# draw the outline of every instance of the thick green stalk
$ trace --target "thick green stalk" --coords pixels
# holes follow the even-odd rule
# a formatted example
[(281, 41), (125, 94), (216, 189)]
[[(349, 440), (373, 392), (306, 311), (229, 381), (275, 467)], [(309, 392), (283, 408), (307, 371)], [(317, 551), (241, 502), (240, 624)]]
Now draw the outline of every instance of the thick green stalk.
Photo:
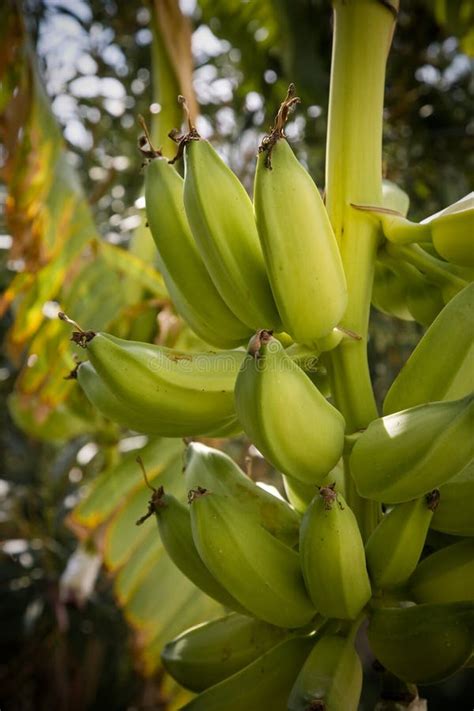
[[(377, 415), (367, 358), (367, 335), (373, 275), (378, 238), (378, 227), (364, 213), (353, 208), (351, 204), (382, 205), (382, 126), (385, 66), (393, 32), (398, 2), (385, 0), (334, 0), (334, 30), (326, 162), (326, 205), (340, 248), (348, 282), (349, 304), (341, 326), (360, 335), (360, 340), (345, 338), (330, 356), (330, 369), (333, 395), (337, 405), (345, 416), (349, 433), (365, 428)], [(370, 502), (360, 499), (352, 485), (346, 462), (349, 503), (357, 516), (365, 539), (377, 521), (377, 508)]]

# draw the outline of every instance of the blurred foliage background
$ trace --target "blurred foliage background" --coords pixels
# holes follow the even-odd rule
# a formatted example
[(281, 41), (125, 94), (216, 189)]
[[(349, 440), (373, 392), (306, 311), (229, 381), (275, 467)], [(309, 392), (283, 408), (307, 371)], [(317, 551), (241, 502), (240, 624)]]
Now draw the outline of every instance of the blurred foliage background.
[[(82, 531), (82, 551), (87, 551), (90, 586), (86, 591), (71, 581), (78, 531), (72, 529), (70, 513), (87, 492), (86, 483), (121, 460), (123, 452), (143, 445), (143, 440), (127, 436), (109, 423), (98, 421), (83, 401), (75, 402), (63, 380), (73, 363), (65, 334), (59, 342), (54, 307), (68, 299), (76, 304), (86, 327), (109, 327), (119, 334), (192, 348), (199, 343), (179, 324), (153, 265), (153, 251), (143, 228), (137, 116), (143, 113), (171, 156), (172, 145), (164, 136), (179, 118), (176, 107), (156, 100), (166, 90), (158, 66), (174, 46), (178, 54), (173, 59), (187, 65), (175, 33), (186, 43), (186, 29), (163, 21), (172, 1), (118, 3), (113, 0), (7, 0), (1, 12), (0, 92), (1, 165), (0, 282), (2, 298), (0, 373), (1, 422), (0, 523), (0, 705), (2, 711), (172, 708), (173, 693), (163, 684), (157, 661), (145, 665), (137, 644), (137, 631), (117, 601), (110, 573), (98, 568), (97, 540)], [(331, 10), (329, 0), (182, 0), (180, 7), (191, 33), (193, 87), (199, 107), (198, 130), (215, 143), (250, 190), (258, 141), (269, 124), (289, 81), (294, 81), (303, 102), (287, 127), (287, 136), (319, 185), (323, 187), (325, 140), (331, 45)], [(470, 59), (474, 43), (470, 1), (403, 0), (388, 66), (385, 108), (384, 174), (410, 193), (410, 218), (419, 220), (466, 194), (473, 179), (474, 96)], [(371, 367), (379, 400), (422, 332), (419, 325), (373, 312), (370, 348)], [(74, 218), (68, 222), (47, 203), (54, 232), (49, 253), (44, 225), (40, 245), (28, 231), (31, 209), (21, 213), (24, 186), (31, 192), (38, 163), (47, 172), (58, 150), (58, 183), (76, 196)], [(22, 107), (12, 86), (35, 87), (30, 63), (33, 57), (47, 91), (26, 145), (20, 122), (12, 134), (12, 115), (21, 117)], [(421, 689), (432, 711), (469, 708), (469, 676), (461, 674), (437, 688)], [(51, 270), (60, 233), (75, 226), (82, 219), (75, 260)], [(243, 464), (249, 444), (242, 439), (224, 445)], [(374, 678), (364, 694), (364, 708), (371, 709), (377, 695)], [(258, 459), (252, 475), (272, 482), (272, 472)], [(85, 269), (82, 290), (74, 292), (75, 276)], [(161, 43), (156, 44), (153, 23), (161, 22)], [(48, 350), (40, 369), (35, 360), (43, 347)], [(41, 213), (43, 196), (35, 193), (36, 211)], [(54, 133), (54, 118), (64, 137)]]

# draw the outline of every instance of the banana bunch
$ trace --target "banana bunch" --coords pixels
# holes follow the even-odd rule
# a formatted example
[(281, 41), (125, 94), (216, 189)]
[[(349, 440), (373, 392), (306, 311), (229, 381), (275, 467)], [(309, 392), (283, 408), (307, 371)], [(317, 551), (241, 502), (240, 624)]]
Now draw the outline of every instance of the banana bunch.
[(426, 684), (437, 682), (448, 677), (463, 667), (471, 656), (474, 642), (474, 601), (443, 604), (427, 604), (398, 607), (379, 607), (372, 612), (368, 629), (368, 636), (371, 648), (379, 662), (399, 678), (407, 682)]
[(275, 125), (269, 136), (265, 136), (261, 143), (255, 176), (254, 197), (256, 220), (270, 282), (284, 329), (296, 342), (313, 343), (330, 333), (343, 317), (347, 304), (347, 287), (339, 249), (326, 209), (318, 190), (311, 177), (295, 156), (284, 135), (284, 124), (290, 108), (299, 100), (294, 94), (294, 87), (292, 84), (276, 118)]
[(235, 505), (244, 511), (248, 518), (264, 528), (271, 534), (290, 547), (297, 545), (299, 537), (300, 516), (284, 501), (274, 496), (255, 484), (250, 478), (245, 475), (229, 456), (222, 452), (197, 442), (193, 442), (187, 447), (184, 473), (187, 490), (205, 488), (211, 492), (231, 497)]
[(164, 646), (161, 656), (164, 667), (176, 681), (186, 688), (196, 692), (200, 692), (221, 682), (247, 666), (288, 637), (290, 632), (280, 627), (271, 626), (264, 622), (234, 612), (220, 618), (209, 621), (187, 630)]
[(372, 583), (375, 588), (385, 590), (403, 585), (409, 578), (415, 569), (421, 556), (432, 517), (439, 501), (439, 492), (435, 490), (426, 496), (421, 498), (396, 505), (385, 515), (370, 536), (366, 544), (366, 553), (367, 565)]
[(371, 597), (371, 588), (366, 566), (364, 547), (356, 518), (340, 493), (332, 486), (320, 488), (303, 518), (300, 531), (300, 556), (305, 584), (315, 608), (322, 616), (346, 619), (355, 619)]
[(244, 430), (259, 451), (281, 472), (307, 484), (320, 484), (340, 459), (344, 446), (345, 421), (340, 412), (328, 402), (299, 366), (292, 361), (279, 342), (266, 329), (258, 332), (250, 342), (247, 355), (242, 363), (235, 385), (235, 404), (238, 418)]
[[(251, 480), (226, 454), (197, 441), (188, 444), (184, 463), (187, 503), (170, 494), (171, 484), (153, 491), (146, 514), (137, 523), (155, 516), (164, 552), (194, 585), (230, 611), (227, 615), (187, 630), (167, 644), (162, 653), (162, 664), (181, 685), (198, 694), (185, 708), (199, 710), (356, 711), (361, 693), (362, 669), (353, 641), (364, 617), (369, 618), (368, 634), (373, 652), (392, 674), (407, 682), (430, 682), (447, 676), (466, 664), (472, 652), (474, 621), (474, 462), (474, 386), (473, 257), (467, 226), (473, 211), (464, 200), (416, 226), (406, 219), (409, 199), (395, 184), (383, 183), (383, 207), (345, 205), (350, 226), (356, 208), (375, 224), (363, 288), (359, 290), (350, 254), (364, 262), (367, 244), (358, 252), (343, 248), (347, 279), (333, 227), (318, 189), (289, 146), (284, 133), (286, 119), (298, 100), (292, 84), (269, 133), (261, 142), (255, 175), (253, 204), (237, 177), (191, 123), (187, 134), (172, 133), (179, 146), (176, 159), (167, 162), (147, 137), (145, 190), (147, 218), (158, 253), (159, 268), (178, 312), (202, 340), (224, 351), (190, 353), (86, 330), (76, 327), (71, 340), (87, 350), (88, 359), (73, 372), (89, 401), (105, 416), (132, 430), (168, 437), (226, 436), (242, 431), (280, 473), (288, 500), (273, 495)], [(426, 332), (386, 394), (381, 418), (363, 401), (360, 408), (370, 416), (355, 416), (359, 394), (357, 365), (364, 365), (365, 326), (359, 336), (348, 329), (362, 324), (375, 260), (372, 301), (381, 311), (426, 325)], [(460, 538), (427, 556), (424, 550), (429, 529)], [(171, 164), (184, 155), (184, 180)], [(399, 607), (380, 607), (384, 600), (404, 599)]]
[(409, 586), (411, 599), (421, 603), (444, 603), (462, 601), (474, 601), (474, 539), (468, 538), (440, 549), (423, 560), (418, 566), (409, 581)]
[(316, 643), (305, 662), (290, 693), (288, 701), (288, 711), (308, 711), (308, 709), (322, 709), (326, 711), (357, 711), (362, 688), (362, 665), (354, 646), (353, 635), (325, 634)]
[(203, 562), (218, 582), (246, 609), (254, 616), (273, 625), (288, 628), (302, 627), (310, 623), (316, 612), (307, 594), (303, 580), (298, 553), (273, 536), (258, 523), (249, 518), (245, 510), (235, 505), (233, 498), (201, 489), (191, 491), (191, 520), (194, 543)]
[(236, 317), (223, 300), (210, 277), (205, 265), (199, 253), (188, 223), (183, 203), (184, 181), (172, 165), (155, 150), (146, 168), (145, 177), (145, 194), (147, 219), (158, 253), (158, 265), (163, 276), (169, 293), (179, 313), (202, 339), (214, 346), (225, 348), (231, 348), (246, 342), (250, 336), (250, 329)]
[[(120, 339), (105, 333), (85, 332), (81, 330), (73, 333), (73, 340), (87, 350), (94, 371), (89, 368), (82, 374), (80, 380), (87, 383), (85, 387), (89, 399), (96, 399), (98, 407), (107, 409), (107, 415), (131, 425), (135, 423), (138, 431), (152, 432), (165, 436), (178, 437), (209, 434), (218, 435), (238, 430), (233, 399), (233, 393), (236, 376), (245, 357), (243, 352), (233, 350), (214, 353), (186, 353), (159, 346)], [(117, 408), (115, 400), (120, 403)]]
[(471, 394), (459, 400), (435, 402), (416, 406), (372, 421), (356, 442), (351, 452), (350, 465), (353, 479), (360, 495), (377, 501), (394, 504), (422, 496), (457, 475), (474, 457), (474, 395)]

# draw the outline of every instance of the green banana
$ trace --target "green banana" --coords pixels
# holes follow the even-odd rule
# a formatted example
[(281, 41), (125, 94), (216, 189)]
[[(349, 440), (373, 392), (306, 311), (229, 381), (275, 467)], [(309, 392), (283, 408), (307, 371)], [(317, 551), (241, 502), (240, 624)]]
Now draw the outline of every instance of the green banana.
[(233, 390), (237, 371), (244, 358), (244, 353), (237, 351), (227, 351), (215, 353), (186, 353), (154, 345), (123, 340), (104, 333), (84, 332), (73, 332), (73, 341), (87, 348), (90, 360), (98, 374), (115, 396), (129, 407), (131, 413), (138, 413), (143, 423), (149, 422), (154, 432), (166, 436), (190, 436), (215, 432), (236, 424), (235, 411), (233, 403)]
[(407, 306), (411, 314), (416, 321), (426, 327), (430, 325), (444, 307), (445, 303), (443, 298), (442, 291), (439, 287), (431, 283), (414, 267), (408, 264), (400, 263), (398, 268), (403, 268), (401, 275), (402, 279), (406, 279), (407, 287), (406, 296)]
[(220, 348), (235, 348), (242, 345), (242, 337), (231, 341), (230, 334), (228, 335), (216, 326), (217, 322), (211, 322), (205, 310), (201, 311), (200, 303), (195, 298), (192, 303), (186, 298), (181, 290), (174, 282), (169, 275), (163, 275), (166, 288), (171, 298), (173, 305), (178, 313), (187, 323), (192, 330), (205, 342)]
[(324, 711), (357, 711), (362, 689), (362, 665), (354, 646), (354, 640), (352, 635), (345, 637), (334, 634), (329, 634), (321, 637), (316, 643), (306, 660), (298, 676), (288, 699), (288, 711), (307, 711), (313, 709), (320, 709)]
[(375, 265), (372, 295), (372, 304), (380, 311), (385, 314), (394, 316), (402, 320), (412, 321), (414, 318), (408, 307), (407, 292), (407, 286), (405, 282), (400, 279), (396, 271), (388, 264), (386, 260), (377, 260)]
[(287, 503), (279, 499), (258, 486), (248, 477), (241, 470), (228, 455), (218, 450), (209, 447), (201, 443), (193, 442), (188, 447), (186, 452), (185, 479), (187, 489), (205, 488), (211, 492), (230, 496), (237, 505), (244, 510), (249, 518), (262, 526), (270, 533), (291, 547), (298, 543), (300, 517)]
[(414, 571), (422, 553), (430, 523), (439, 500), (439, 493), (436, 489), (425, 497), (399, 504), (390, 510), (382, 519), (370, 536), (366, 544), (366, 556), (369, 573), (373, 586), (379, 589), (388, 589), (403, 585)]
[(311, 599), (317, 611), (324, 616), (346, 619), (354, 619), (371, 598), (371, 588), (366, 566), (364, 547), (356, 518), (341, 494), (337, 493), (333, 486), (321, 488), (304, 515), (300, 530), (300, 557), (304, 580)]
[(272, 338), (270, 332), (263, 330), (258, 332), (250, 342), (248, 354), (242, 364), (235, 386), (235, 402), (238, 418), (247, 435), (263, 455), (280, 471), (305, 483), (319, 484), (337, 463), (343, 452), (345, 422), (341, 413), (326, 400), (304, 372), (293, 362), (276, 339)]
[[(286, 495), (291, 504), (299, 513), (304, 514), (316, 494), (316, 487), (310, 484), (306, 484), (292, 477), (283, 476), (283, 481)], [(329, 486), (333, 483), (335, 483), (337, 491), (341, 493), (345, 497), (344, 469), (342, 459), (323, 480), (321, 486)]]
[(456, 536), (474, 536), (474, 460), (455, 477), (450, 480), (440, 488), (440, 503), (435, 512), (430, 526), (433, 530)]
[(199, 251), (209, 274), (224, 301), (234, 314), (245, 324), (253, 329), (263, 326), (280, 330), (280, 320), (271, 291), (259, 242), (251, 201), (242, 184), (209, 143), (199, 137), (194, 127), (190, 126), (190, 134), (183, 139), (185, 162), (184, 205), (188, 221)]
[(258, 524), (249, 518), (245, 510), (241, 509), (232, 498), (207, 492), (201, 489), (191, 494), (191, 517), (194, 542), (201, 558), (213, 576), (254, 616), (276, 626), (291, 628), (307, 625), (316, 613), (307, 596), (302, 579), (298, 554), (274, 537)]
[(408, 409), (374, 420), (358, 439), (353, 448), (350, 459), (351, 473), (360, 496), (386, 503), (400, 503), (423, 495), (443, 484), (456, 475), (470, 462), (474, 454), (474, 442), (472, 436), (474, 424), (474, 396), (470, 395), (459, 400), (444, 402), (433, 402)]
[(161, 485), (158, 489), (154, 489), (149, 505), (148, 513), (136, 522), (141, 525), (152, 513), (156, 515), (161, 540), (166, 551), (170, 558), (176, 566), (191, 582), (208, 595), (225, 606), (243, 613), (247, 612), (242, 607), (212, 575), (203, 563), (197, 551), (193, 541), (189, 509), (178, 501), (174, 496), (165, 493)]
[[(388, 315), (392, 315), (403, 320), (413, 320), (414, 318), (408, 304), (408, 294), (407, 285), (399, 276), (393, 268), (393, 262), (388, 261), (384, 254), (384, 259), (377, 259), (375, 264), (372, 295), (372, 304), (380, 311)], [(382, 198), (383, 208), (396, 212), (405, 217), (409, 207), (409, 196), (394, 183), (388, 180), (382, 180)]]
[(413, 574), (409, 582), (411, 598), (422, 603), (436, 603), (474, 600), (474, 541), (471, 537), (440, 549), (423, 560)]
[(233, 675), (216, 685), (209, 688), (183, 707), (182, 711), (232, 711), (261, 711), (266, 708), (276, 711), (287, 711), (287, 699), (293, 684), (314, 642), (310, 637), (294, 637), (282, 642)]
[(158, 264), (169, 292), (178, 311), (201, 338), (213, 345), (227, 348), (242, 344), (250, 337), (249, 328), (236, 318), (224, 302), (211, 279), (198, 251), (186, 218), (183, 200), (183, 179), (169, 162), (158, 154), (146, 167), (145, 185), (146, 212), (150, 229), (158, 251)]
[(102, 415), (124, 427), (138, 432), (153, 433), (153, 424), (145, 418), (142, 418), (139, 412), (133, 413), (124, 401), (118, 399), (97, 373), (90, 361), (86, 361), (79, 364), (75, 372), (75, 376), (79, 384), (89, 401), (99, 410)]
[(262, 246), (269, 279), (284, 329), (297, 342), (312, 343), (330, 333), (343, 317), (347, 304), (347, 287), (342, 261), (336, 239), (325, 207), (317, 187), (308, 173), (298, 160), (284, 137), (282, 111), (298, 100), (294, 95), (294, 86), (290, 85), (287, 96), (278, 113), (274, 129), (269, 136), (265, 136), (260, 147), (254, 186), (254, 204), (258, 231)]
[(474, 194), (472, 193), (450, 207), (457, 209), (448, 212), (445, 210), (422, 221), (431, 225), (431, 238), (436, 251), (447, 261), (457, 265), (474, 267), (474, 242), (472, 238), (472, 233), (474, 222)]
[(380, 310), (404, 320), (415, 320), (426, 326), (430, 325), (443, 308), (445, 304), (441, 288), (427, 280), (423, 274), (412, 265), (391, 256), (382, 251), (378, 256), (375, 271), (372, 300), (373, 304)]
[(385, 179), (382, 182), (382, 201), (383, 207), (393, 210), (405, 217), (409, 210), (410, 200), (408, 194), (392, 181)]
[(184, 632), (166, 645), (161, 654), (161, 659), (166, 670), (178, 683), (190, 690), (199, 692), (218, 683), (239, 671), (286, 638), (290, 633), (286, 630), (237, 613), (231, 613), (225, 616), (196, 626)]
[(378, 214), (384, 235), (388, 240), (401, 245), (417, 242), (427, 242), (431, 240), (437, 252), (447, 261), (462, 267), (474, 267), (474, 246), (472, 240), (472, 229), (474, 213), (472, 197), (468, 196), (439, 212), (426, 218), (419, 223), (414, 223), (397, 214), (379, 211), (375, 208), (370, 208), (373, 212)]
[(447, 604), (427, 604), (397, 608), (378, 608), (373, 611), (368, 629), (368, 636), (371, 648), (376, 657), (385, 668), (404, 681), (423, 684), (430, 684), (449, 677), (465, 665), (472, 653), (474, 622), (474, 602)]
[[(383, 409), (385, 415), (428, 402), (458, 399), (467, 395), (474, 390), (474, 370), (473, 366), (474, 352), (474, 284), (471, 284), (455, 296), (444, 308), (424, 335), (392, 384), (385, 398)], [(445, 353), (449, 353), (449, 359), (439, 356)]]

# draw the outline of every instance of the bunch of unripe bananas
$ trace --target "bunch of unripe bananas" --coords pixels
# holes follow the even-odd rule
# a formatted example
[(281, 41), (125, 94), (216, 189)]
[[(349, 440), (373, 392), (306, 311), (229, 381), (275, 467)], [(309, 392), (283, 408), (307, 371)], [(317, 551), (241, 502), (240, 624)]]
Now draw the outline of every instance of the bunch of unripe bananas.
[[(356, 335), (338, 327), (347, 307), (346, 279), (338, 246), (319, 190), (284, 138), (285, 120), (298, 100), (291, 86), (270, 133), (263, 139), (258, 155), (253, 204), (241, 183), (210, 144), (201, 138), (190, 121), (187, 134), (174, 134), (185, 163), (184, 179), (149, 141), (141, 143), (147, 159), (145, 187), (147, 218), (158, 252), (159, 266), (178, 313), (206, 343), (223, 350), (187, 353), (76, 328), (72, 340), (87, 349), (89, 360), (79, 365), (75, 374), (88, 399), (106, 416), (131, 430), (171, 437), (228, 436), (242, 431), (282, 476), (288, 500), (280, 499), (253, 483), (226, 454), (195, 442), (188, 445), (185, 470), (189, 500), (179, 501), (159, 487), (151, 497), (148, 515), (155, 514), (163, 544), (174, 563), (197, 587), (229, 609), (228, 615), (187, 631), (164, 648), (163, 665), (180, 684), (198, 694), (185, 708), (227, 710), (351, 711), (358, 708), (363, 669), (354, 643), (363, 618), (369, 617), (368, 637), (375, 657), (403, 681), (427, 683), (442, 679), (465, 665), (471, 658), (474, 627), (474, 374), (472, 250), (466, 225), (473, 212), (464, 204), (420, 226), (407, 222), (403, 193), (387, 184), (384, 207), (354, 206), (380, 225), (381, 242), (372, 301), (393, 315), (404, 313), (430, 326), (390, 388), (384, 402), (384, 414), (361, 432), (347, 432), (345, 420), (315, 376), (314, 362)], [(348, 489), (379, 504), (380, 519), (367, 541), (363, 541)], [(441, 548), (423, 558), (429, 529), (446, 534)], [(349, 476), (340, 468), (343, 454), (349, 464)]]

